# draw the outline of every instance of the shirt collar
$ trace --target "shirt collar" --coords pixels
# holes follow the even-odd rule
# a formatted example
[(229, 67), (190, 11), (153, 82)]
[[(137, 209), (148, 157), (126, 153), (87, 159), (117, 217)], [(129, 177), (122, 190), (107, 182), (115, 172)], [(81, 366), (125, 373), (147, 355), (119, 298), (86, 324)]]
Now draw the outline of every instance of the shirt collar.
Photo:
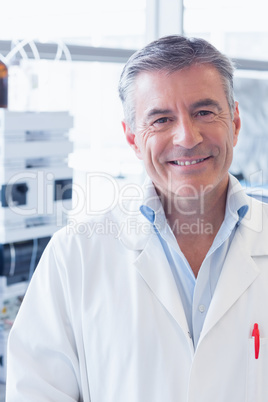
[(148, 221), (156, 226), (159, 230), (163, 228), (167, 224), (164, 210), (161, 202), (154, 185), (149, 179), (145, 183), (145, 187), (144, 198), (143, 202), (140, 208), (141, 213), (146, 217)]
[[(224, 220), (225, 224), (231, 228), (233, 228), (235, 224), (239, 224), (246, 214), (249, 207), (247, 197), (242, 187), (237, 179), (229, 173), (229, 181), (226, 204), (225, 214), (225, 218)], [(145, 183), (145, 196), (142, 204), (140, 208), (141, 213), (146, 217), (149, 222), (156, 225), (159, 230), (164, 228), (167, 224), (163, 207), (156, 191), (155, 187), (151, 181), (147, 180)]]
[(244, 190), (238, 180), (233, 176), (229, 173), (229, 184), (228, 188), (226, 205), (225, 214), (225, 222), (227, 225), (234, 221), (239, 224), (246, 214), (248, 210), (249, 206), (247, 196)]

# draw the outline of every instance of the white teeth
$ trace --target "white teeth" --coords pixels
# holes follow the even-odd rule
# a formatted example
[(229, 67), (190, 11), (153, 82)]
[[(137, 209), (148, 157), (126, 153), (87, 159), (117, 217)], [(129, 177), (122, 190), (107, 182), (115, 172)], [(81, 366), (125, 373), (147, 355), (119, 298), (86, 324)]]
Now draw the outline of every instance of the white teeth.
[(196, 160), (188, 161), (184, 161), (186, 162), (180, 161), (182, 162), (178, 161), (173, 161), (173, 163), (181, 166), (187, 166), (196, 164), (203, 161), (205, 158)]

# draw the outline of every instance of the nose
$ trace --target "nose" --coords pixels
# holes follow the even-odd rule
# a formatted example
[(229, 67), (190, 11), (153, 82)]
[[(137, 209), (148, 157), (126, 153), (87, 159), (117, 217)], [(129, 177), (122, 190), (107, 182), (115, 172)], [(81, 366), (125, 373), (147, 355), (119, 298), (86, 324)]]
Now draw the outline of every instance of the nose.
[(178, 145), (187, 149), (190, 149), (194, 147), (200, 143), (203, 142), (203, 138), (197, 125), (195, 125), (191, 118), (192, 117), (185, 115), (187, 116), (181, 116), (181, 117), (178, 122), (174, 128), (173, 135), (173, 143), (174, 145)]

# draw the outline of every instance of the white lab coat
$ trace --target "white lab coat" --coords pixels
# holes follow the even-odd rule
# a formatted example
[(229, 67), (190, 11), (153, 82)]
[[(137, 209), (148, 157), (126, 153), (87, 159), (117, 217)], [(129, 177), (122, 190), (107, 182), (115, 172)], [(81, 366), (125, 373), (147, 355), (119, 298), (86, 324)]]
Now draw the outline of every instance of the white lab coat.
[[(267, 402), (268, 395), (268, 207), (250, 198), (250, 210), (237, 230), (228, 254), (195, 351), (189, 333), (181, 301), (169, 266), (156, 234), (151, 231), (145, 218), (140, 213), (132, 215), (114, 211), (89, 223), (88, 227), (79, 225), (66, 228), (56, 233), (46, 250), (35, 273), (22, 307), (10, 335), (8, 367), (7, 402), (68, 402), (72, 401), (103, 402)], [(255, 359), (252, 333), (254, 322), (259, 324), (261, 340), (259, 359)]]

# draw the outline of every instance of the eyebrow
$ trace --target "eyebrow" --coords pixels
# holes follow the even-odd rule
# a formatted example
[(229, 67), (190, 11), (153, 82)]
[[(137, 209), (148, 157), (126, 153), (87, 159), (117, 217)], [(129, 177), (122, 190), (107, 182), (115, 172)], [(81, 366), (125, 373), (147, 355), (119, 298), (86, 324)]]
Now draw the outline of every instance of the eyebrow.
[(152, 117), (164, 115), (170, 115), (174, 113), (171, 109), (164, 109), (158, 108), (154, 108), (150, 110), (149, 110), (145, 118), (145, 121), (148, 123)]
[(149, 111), (147, 115), (147, 119), (148, 118), (158, 115), (167, 114), (172, 114), (172, 110), (168, 109), (165, 109), (156, 108), (149, 110)]
[(191, 104), (190, 108), (193, 110), (201, 107), (205, 107), (210, 106), (214, 107), (220, 112), (223, 110), (219, 102), (213, 99), (209, 98), (204, 98), (206, 99), (201, 99), (197, 101), (192, 104)]

